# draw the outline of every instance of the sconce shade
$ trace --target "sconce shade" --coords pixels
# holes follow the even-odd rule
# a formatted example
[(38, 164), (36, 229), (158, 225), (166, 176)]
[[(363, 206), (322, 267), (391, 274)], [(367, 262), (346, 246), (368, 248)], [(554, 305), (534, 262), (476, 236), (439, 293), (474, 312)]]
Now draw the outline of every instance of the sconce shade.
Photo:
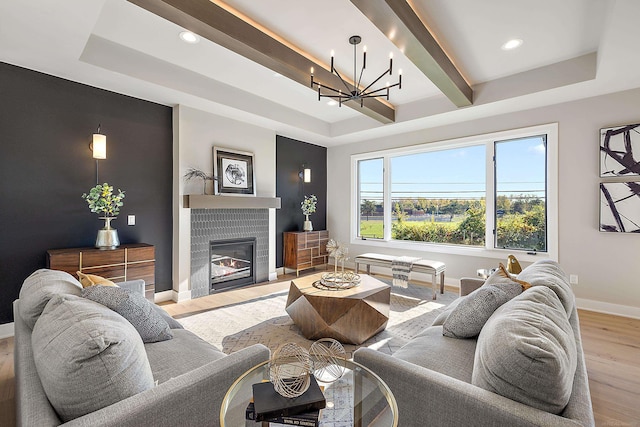
[(305, 168), (303, 172), (303, 178), (305, 183), (310, 183), (311, 181), (311, 169), (307, 168)]
[(93, 158), (98, 159), (106, 159), (106, 135), (101, 134), (97, 133), (98, 134), (93, 134), (92, 149), (93, 154)]

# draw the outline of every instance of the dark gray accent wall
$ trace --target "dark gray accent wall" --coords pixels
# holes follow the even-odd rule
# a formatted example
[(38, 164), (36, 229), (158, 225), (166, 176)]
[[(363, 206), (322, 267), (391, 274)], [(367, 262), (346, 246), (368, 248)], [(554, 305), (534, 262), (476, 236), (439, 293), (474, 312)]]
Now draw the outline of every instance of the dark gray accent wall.
[[(99, 179), (125, 191), (124, 205), (117, 220), (111, 224), (117, 228), (122, 243), (142, 242), (156, 245), (156, 291), (171, 290), (172, 192), (172, 108), (84, 85), (0, 62), (0, 287), (0, 323), (12, 322), (12, 301), (17, 298), (21, 284), (27, 276), (37, 269), (45, 267), (46, 249), (93, 246), (98, 229), (103, 225), (97, 214), (91, 213), (81, 195), (96, 184), (96, 166), (89, 147), (91, 137), (100, 123), (107, 138), (107, 159), (99, 162)], [(128, 214), (136, 215), (136, 226), (126, 226)]]
[[(283, 267), (283, 231), (302, 231), (304, 218), (300, 205), (305, 195), (315, 194), (318, 198), (317, 211), (310, 216), (314, 230), (326, 230), (327, 173), (327, 148), (277, 135), (276, 140), (276, 195), (281, 198), (281, 209), (276, 210), (276, 267)], [(312, 170), (312, 183), (303, 183), (298, 175), (304, 165)]]

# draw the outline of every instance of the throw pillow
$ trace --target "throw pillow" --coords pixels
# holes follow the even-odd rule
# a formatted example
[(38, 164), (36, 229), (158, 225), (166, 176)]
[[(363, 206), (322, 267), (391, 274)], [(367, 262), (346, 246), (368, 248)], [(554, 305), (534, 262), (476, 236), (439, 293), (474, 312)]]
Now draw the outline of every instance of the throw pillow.
[(63, 422), (67, 422), (154, 387), (153, 376), (142, 341), (133, 326), (118, 314), (95, 302), (74, 295), (58, 295), (51, 299), (34, 327), (32, 337), (33, 356), (38, 376), (49, 401)]
[(577, 350), (574, 333), (563, 306), (555, 293), (545, 286), (535, 286), (507, 303), (493, 314), (480, 333), (477, 343), (472, 378), (472, 384), (535, 408), (555, 414), (561, 413), (570, 399), (577, 363)]
[(97, 275), (87, 274), (77, 271), (78, 278), (83, 288), (97, 285), (117, 287), (115, 283), (107, 279)]
[(78, 281), (68, 273), (63, 271), (44, 269), (39, 269), (33, 273), (24, 281), (19, 293), (19, 310), (20, 316), (30, 329), (32, 329), (47, 304), (52, 297), (61, 294), (81, 295), (82, 287)]
[(496, 309), (522, 292), (525, 285), (517, 281), (507, 273), (504, 265), (500, 264), (498, 270), (492, 274), (482, 286), (462, 299), (443, 322), (443, 335), (453, 338), (469, 338), (477, 336), (486, 322)]
[(92, 286), (82, 290), (82, 296), (86, 298), (99, 303), (118, 313), (130, 322), (138, 332), (144, 343), (162, 341), (171, 339), (173, 335), (168, 324), (157, 311), (152, 308), (153, 304), (142, 296), (124, 289), (117, 287)]

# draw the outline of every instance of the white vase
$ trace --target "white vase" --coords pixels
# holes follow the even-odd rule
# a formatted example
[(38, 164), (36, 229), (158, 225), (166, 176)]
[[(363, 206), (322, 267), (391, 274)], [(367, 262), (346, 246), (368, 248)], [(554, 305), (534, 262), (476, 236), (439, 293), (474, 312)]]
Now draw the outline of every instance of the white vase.
[(306, 231), (312, 231), (313, 229), (312, 223), (309, 219), (309, 215), (305, 215), (305, 219), (306, 218), (303, 224), (303, 230)]

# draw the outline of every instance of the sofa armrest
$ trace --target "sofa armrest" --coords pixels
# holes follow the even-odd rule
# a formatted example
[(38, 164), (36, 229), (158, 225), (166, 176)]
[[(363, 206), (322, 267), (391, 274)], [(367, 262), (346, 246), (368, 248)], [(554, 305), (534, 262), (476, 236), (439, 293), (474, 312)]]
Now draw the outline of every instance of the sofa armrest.
[(244, 373), (256, 365), (269, 359), (270, 353), (268, 348), (260, 344), (256, 344), (167, 381), (151, 389), (69, 422), (64, 426), (112, 426), (135, 427), (144, 425), (163, 426), (220, 426), (220, 409), (223, 398), (234, 381)]
[(379, 352), (368, 348), (360, 348), (354, 354), (354, 360), (372, 370), (388, 385), (395, 397), (399, 410), (399, 425), (405, 427), (420, 427), (425, 425), (425, 420), (429, 425), (446, 426), (455, 426), (468, 425), (471, 421), (474, 425), (549, 426), (580, 426), (578, 422), (536, 409), (467, 383)]
[(137, 293), (145, 297), (145, 281), (141, 279), (132, 280), (118, 283), (116, 284), (121, 288), (126, 289), (134, 293)]
[(485, 281), (485, 279), (464, 277), (460, 279), (460, 296), (465, 296), (469, 294), (483, 285)]

